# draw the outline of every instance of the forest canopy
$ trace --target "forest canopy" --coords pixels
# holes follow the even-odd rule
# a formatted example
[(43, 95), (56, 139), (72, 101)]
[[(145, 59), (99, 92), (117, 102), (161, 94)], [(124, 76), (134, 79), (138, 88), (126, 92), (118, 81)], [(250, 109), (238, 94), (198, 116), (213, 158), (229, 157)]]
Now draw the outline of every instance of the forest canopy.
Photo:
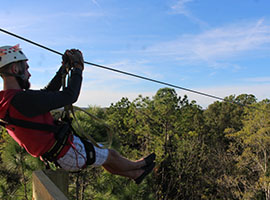
[[(70, 174), (70, 199), (123, 199), (149, 200), (184, 199), (270, 199), (270, 107), (268, 98), (259, 102), (254, 95), (248, 94), (226, 96), (225, 101), (216, 101), (204, 109), (194, 101), (190, 101), (187, 96), (178, 96), (175, 90), (170, 88), (163, 88), (158, 90), (153, 97), (144, 97), (140, 95), (133, 101), (124, 97), (116, 103), (107, 108), (93, 107), (87, 107), (87, 111), (108, 123), (114, 131), (113, 143), (112, 147), (128, 158), (135, 160), (152, 152), (157, 153), (157, 164), (155, 170), (139, 187), (133, 182), (124, 178), (107, 173), (101, 168), (89, 168), (79, 173)], [(43, 169), (45, 165), (37, 158), (33, 158), (14, 142), (4, 129), (1, 129), (0, 146), (0, 199), (31, 199), (31, 177), (34, 170)], [(77, 112), (76, 116), (84, 130), (99, 142), (106, 142), (106, 130), (102, 124), (90, 118), (82, 112)], [(233, 104), (228, 102), (236, 102), (242, 105)]]

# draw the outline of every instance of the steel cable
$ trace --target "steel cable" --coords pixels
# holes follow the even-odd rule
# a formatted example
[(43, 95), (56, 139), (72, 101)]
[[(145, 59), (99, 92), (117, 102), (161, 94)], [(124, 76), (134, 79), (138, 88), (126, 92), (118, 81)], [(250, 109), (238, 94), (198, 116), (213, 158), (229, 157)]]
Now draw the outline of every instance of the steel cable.
[[(157, 83), (171, 87), (186, 91), (200, 95), (212, 98), (223, 101), (241, 106), (248, 106), (250, 109), (251, 107), (259, 110), (261, 110), (251, 105), (244, 105), (240, 103), (231, 101), (228, 100), (217, 96), (206, 93), (183, 87), (173, 84), (157, 80), (143, 76), (128, 72), (112, 68), (106, 66), (84, 61), (84, 63), (90, 65), (100, 68), (108, 70), (130, 76), (141, 79)], [(49, 48), (45, 46), (23, 37), (8, 31), (1, 28), (0, 27), (0, 31), (7, 34), (25, 41), (34, 45), (42, 48), (62, 56), (63, 54), (53, 49)]]

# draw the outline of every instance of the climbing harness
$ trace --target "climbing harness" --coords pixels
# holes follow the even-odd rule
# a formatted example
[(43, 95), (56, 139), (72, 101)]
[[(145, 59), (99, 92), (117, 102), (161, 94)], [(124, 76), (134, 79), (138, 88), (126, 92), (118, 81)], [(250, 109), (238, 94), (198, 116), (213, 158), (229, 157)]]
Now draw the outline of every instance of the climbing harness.
[(55, 162), (62, 149), (64, 148), (71, 133), (70, 129), (70, 125), (67, 123), (60, 121), (55, 122), (55, 125), (46, 124), (42, 123), (34, 122), (23, 120), (17, 119), (10, 117), (9, 111), (7, 111), (7, 112), (4, 119), (0, 119), (0, 125), (4, 127), (7, 127), (7, 125), (13, 125), (24, 128), (29, 129), (44, 131), (53, 132), (55, 137), (56, 142), (54, 144), (46, 153), (41, 156), (46, 165), (47, 165), (48, 160), (50, 162)]
[[(0, 125), (6, 127), (9, 125), (13, 125), (24, 128), (43, 131), (54, 132), (55, 142), (49, 150), (41, 156), (42, 160), (44, 161), (46, 166), (50, 166), (48, 162), (54, 162), (57, 166), (57, 159), (61, 152), (69, 141), (72, 149), (73, 148), (76, 153), (80, 154), (76, 149), (76, 147), (71, 143), (72, 138), (72, 134), (80, 138), (85, 147), (86, 153), (86, 165), (92, 165), (95, 161), (95, 154), (94, 145), (100, 148), (102, 148), (90, 135), (85, 133), (79, 123), (76, 117), (74, 110), (82, 111), (90, 117), (94, 118), (96, 120), (105, 125), (106, 129), (108, 132), (108, 148), (112, 142), (112, 135), (111, 128), (101, 120), (84, 110), (78, 107), (73, 107), (73, 105), (66, 105), (62, 114), (60, 120), (55, 121), (53, 125), (29, 121), (18, 119), (11, 117), (8, 109), (4, 118), (5, 119), (0, 119)], [(64, 90), (69, 81), (71, 74), (71, 68), (68, 63), (62, 66), (62, 89)], [(77, 132), (72, 126), (73, 118), (76, 123), (78, 129), (80, 130)], [(78, 132), (81, 134), (77, 134)]]

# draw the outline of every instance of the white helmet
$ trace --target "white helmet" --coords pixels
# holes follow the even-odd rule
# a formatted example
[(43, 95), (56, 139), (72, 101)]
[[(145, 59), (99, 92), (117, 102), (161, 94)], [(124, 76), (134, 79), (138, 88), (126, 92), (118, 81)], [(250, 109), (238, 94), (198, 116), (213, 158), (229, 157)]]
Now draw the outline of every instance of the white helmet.
[(26, 56), (23, 53), (19, 47), (19, 44), (18, 44), (14, 46), (4, 46), (0, 47), (0, 68), (2, 68), (4, 66), (13, 62), (21, 61), (26, 60), (28, 60)]

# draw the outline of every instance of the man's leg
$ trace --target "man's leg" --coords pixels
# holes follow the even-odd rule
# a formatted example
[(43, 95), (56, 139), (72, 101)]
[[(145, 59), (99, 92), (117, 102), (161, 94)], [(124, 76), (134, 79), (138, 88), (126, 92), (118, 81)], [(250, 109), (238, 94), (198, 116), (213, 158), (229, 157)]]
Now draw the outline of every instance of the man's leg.
[(153, 153), (146, 157), (136, 161), (132, 161), (127, 159), (122, 156), (117, 152), (115, 150), (109, 149), (104, 149), (94, 146), (95, 154), (95, 161), (93, 164), (94, 167), (102, 166), (110, 173), (130, 178), (134, 180), (138, 184), (140, 184), (145, 177), (152, 171), (155, 165), (155, 154)]
[(123, 157), (117, 152), (113, 150), (109, 149), (109, 152), (107, 160), (105, 162), (102, 166), (108, 171), (113, 174), (115, 174), (123, 176), (134, 179), (138, 177), (142, 174), (144, 170), (140, 168), (146, 165), (145, 161), (143, 159), (138, 161), (131, 161)]

